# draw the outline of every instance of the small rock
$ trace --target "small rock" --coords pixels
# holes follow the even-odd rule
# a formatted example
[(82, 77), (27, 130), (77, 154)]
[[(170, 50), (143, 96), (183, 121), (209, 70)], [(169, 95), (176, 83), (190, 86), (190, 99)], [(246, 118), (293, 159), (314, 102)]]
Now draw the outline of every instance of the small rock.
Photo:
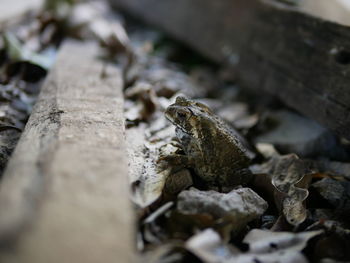
[(181, 192), (178, 197), (177, 209), (182, 213), (187, 214), (210, 214), (216, 218), (228, 217), (235, 222), (244, 225), (250, 221), (260, 216), (264, 213), (268, 206), (267, 202), (252, 190), (249, 188), (242, 188), (234, 190), (228, 193), (221, 193), (214, 191), (202, 191), (192, 188), (192, 189)]

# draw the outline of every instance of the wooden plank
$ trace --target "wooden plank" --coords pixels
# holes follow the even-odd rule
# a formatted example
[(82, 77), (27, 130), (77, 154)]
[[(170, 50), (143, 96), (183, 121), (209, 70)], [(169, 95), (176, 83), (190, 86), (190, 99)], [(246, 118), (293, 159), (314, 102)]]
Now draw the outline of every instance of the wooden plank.
[(97, 45), (70, 42), (65, 44), (60, 52), (55, 66), (49, 74), (21, 138), (9, 163), (0, 186), (0, 262), (24, 262), (28, 263), (67, 262), (83, 263), (94, 262), (131, 262), (133, 255), (133, 216), (129, 198), (124, 140), (124, 126), (121, 72), (113, 66), (108, 66), (103, 75), (104, 65), (97, 57), (99, 53)]
[(247, 86), (259, 92), (267, 91), (277, 96), (288, 105), (328, 127), (340, 135), (350, 139), (350, 88), (348, 84), (350, 80), (350, 28), (345, 26), (324, 20), (307, 14), (297, 7), (281, 3), (288, 1), (266, 0), (224, 0), (220, 1), (202, 0), (110, 0), (116, 7), (121, 8), (167, 31), (174, 37), (186, 43), (208, 57), (219, 63), (224, 64), (239, 72), (239, 77), (242, 85)]

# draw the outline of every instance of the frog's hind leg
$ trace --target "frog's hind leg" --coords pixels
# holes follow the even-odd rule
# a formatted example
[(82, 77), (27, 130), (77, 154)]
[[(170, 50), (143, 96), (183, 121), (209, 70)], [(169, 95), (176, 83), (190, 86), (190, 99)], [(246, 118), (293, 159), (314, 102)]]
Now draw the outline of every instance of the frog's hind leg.
[(228, 173), (224, 176), (221, 176), (219, 181), (218, 182), (218, 186), (219, 186), (223, 189), (231, 189), (231, 190), (236, 186), (240, 185), (244, 185), (248, 183), (252, 180), (253, 176), (252, 172), (247, 168), (245, 168), (240, 170), (233, 172), (235, 173)]
[(245, 168), (240, 170), (239, 170), (235, 172), (234, 177), (236, 177), (238, 181), (239, 179), (239, 184), (245, 185), (252, 181), (252, 180), (254, 176), (252, 172), (251, 172), (249, 168)]

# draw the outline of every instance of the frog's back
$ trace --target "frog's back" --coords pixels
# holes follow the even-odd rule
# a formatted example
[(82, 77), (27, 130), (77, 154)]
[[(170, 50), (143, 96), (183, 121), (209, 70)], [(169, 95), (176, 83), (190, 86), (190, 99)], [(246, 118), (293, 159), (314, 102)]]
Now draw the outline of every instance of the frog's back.
[(195, 170), (198, 175), (209, 184), (216, 185), (220, 185), (227, 181), (236, 182), (242, 181), (236, 176), (239, 173), (249, 165), (250, 160), (247, 155), (244, 147), (236, 136), (225, 126), (218, 126), (216, 130), (208, 133), (205, 139), (199, 141), (201, 150), (200, 153), (200, 158), (196, 158), (196, 165)]

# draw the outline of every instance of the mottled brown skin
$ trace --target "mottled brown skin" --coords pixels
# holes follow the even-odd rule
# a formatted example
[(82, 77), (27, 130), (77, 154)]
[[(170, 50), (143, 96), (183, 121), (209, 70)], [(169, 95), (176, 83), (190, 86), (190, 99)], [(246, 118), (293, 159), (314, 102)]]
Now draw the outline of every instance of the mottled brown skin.
[(174, 165), (182, 165), (189, 168), (193, 168), (197, 176), (203, 180), (209, 186), (215, 186), (219, 187), (234, 186), (244, 184), (250, 181), (253, 176), (247, 167), (250, 161), (245, 150), (234, 131), (218, 117), (204, 104), (187, 99), (185, 97), (179, 96), (174, 104), (170, 105), (166, 110), (165, 114), (166, 118), (176, 126), (176, 135), (180, 142), (186, 155), (176, 154), (164, 157), (165, 160)]

